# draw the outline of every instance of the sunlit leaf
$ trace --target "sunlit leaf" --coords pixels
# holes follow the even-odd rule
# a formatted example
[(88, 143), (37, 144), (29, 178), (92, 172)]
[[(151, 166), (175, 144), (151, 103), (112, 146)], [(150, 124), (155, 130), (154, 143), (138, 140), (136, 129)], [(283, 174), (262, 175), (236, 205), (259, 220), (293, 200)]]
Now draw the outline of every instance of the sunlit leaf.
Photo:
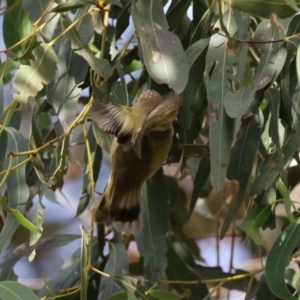
[(43, 88), (43, 84), (48, 84), (53, 80), (57, 68), (56, 63), (59, 61), (53, 50), (51, 45), (43, 43), (32, 51), (35, 57), (35, 60), (32, 60), (30, 66), (26, 65), (22, 65), (16, 73), (14, 83), (14, 87), (18, 90), (18, 94), (14, 94), (14, 98), (19, 102), (25, 104), (27, 103), (29, 97), (35, 97), (38, 92)]
[(169, 31), (167, 22), (163, 12), (163, 7), (160, 1), (145, 0), (136, 2), (132, 7), (132, 15), (135, 27), (139, 34), (143, 54), (143, 58), (149, 73), (153, 80), (160, 84), (165, 83), (178, 94), (184, 90), (188, 80), (188, 65), (185, 53), (178, 37)]

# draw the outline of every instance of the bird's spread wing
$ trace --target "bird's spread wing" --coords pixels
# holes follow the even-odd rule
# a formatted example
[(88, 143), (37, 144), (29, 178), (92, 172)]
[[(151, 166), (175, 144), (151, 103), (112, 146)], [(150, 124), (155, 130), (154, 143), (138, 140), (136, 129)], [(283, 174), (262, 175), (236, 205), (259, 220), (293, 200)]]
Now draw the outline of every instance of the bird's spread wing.
[(146, 118), (143, 123), (142, 128), (137, 135), (133, 148), (137, 156), (141, 158), (141, 151), (142, 137), (150, 131), (157, 132), (163, 132), (168, 130), (168, 125), (172, 124), (177, 115), (179, 108), (181, 104), (181, 98), (172, 91), (167, 94), (166, 96), (162, 97), (162, 101), (157, 105), (154, 108)]
[(92, 106), (90, 113), (91, 118), (97, 125), (100, 129), (108, 133), (115, 135), (118, 139), (118, 143), (123, 144), (125, 152), (131, 149), (133, 144), (132, 140), (134, 136), (138, 135), (135, 132), (134, 120), (130, 116), (129, 112), (130, 108), (123, 106), (116, 106), (118, 105), (100, 103)]

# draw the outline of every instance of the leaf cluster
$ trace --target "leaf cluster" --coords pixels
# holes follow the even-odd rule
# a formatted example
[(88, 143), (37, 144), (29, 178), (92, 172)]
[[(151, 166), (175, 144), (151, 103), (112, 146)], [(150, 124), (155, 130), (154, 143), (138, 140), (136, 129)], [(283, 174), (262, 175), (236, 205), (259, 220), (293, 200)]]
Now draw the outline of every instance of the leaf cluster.
[[(3, 12), (3, 34), (5, 59), (0, 63), (0, 270), (0, 299), (61, 299), (208, 299), (222, 287), (245, 292), (247, 299), (298, 299), (299, 281), (299, 269), (287, 267), (292, 258), (299, 265), (295, 252), (300, 238), (300, 217), (296, 203), (291, 199), (290, 192), (300, 181), (299, 155), (300, 143), (300, 52), (299, 48), (300, 16), (296, 13), (300, 4), (298, 0), (233, 1), (175, 0), (170, 1), (148, 0), (93, 0), (52, 1), (48, 0), (7, 0)], [(88, 230), (81, 224), (81, 235), (58, 234), (48, 237), (44, 232), (45, 196), (63, 189), (69, 164), (79, 164), (82, 169), (81, 192), (78, 196), (77, 217), (87, 210), (96, 197), (95, 184), (99, 180), (104, 151), (109, 152), (112, 138), (89, 123), (88, 113), (93, 101), (130, 106), (145, 87), (165, 95), (171, 88), (183, 98), (182, 108), (174, 125), (175, 133), (172, 148), (169, 155), (172, 162), (181, 162), (181, 175), (191, 174), (193, 191), (188, 203), (181, 186), (181, 178), (166, 176), (160, 171), (145, 183), (142, 189), (144, 229), (135, 241), (141, 257), (138, 262), (129, 264), (127, 254), (133, 238), (105, 231), (103, 225), (99, 225), (95, 234), (93, 216)], [(240, 270), (223, 271), (219, 266), (209, 267), (203, 265), (199, 249), (195, 241), (188, 238), (182, 227), (194, 212), (200, 197), (205, 197), (214, 189), (222, 194), (228, 181), (236, 184), (238, 188), (231, 201), (222, 205), (226, 213), (218, 236), (223, 238), (230, 228), (237, 234), (243, 234), (258, 250), (264, 243), (261, 233), (264, 228), (274, 228), (276, 206), (283, 204), (286, 216), (286, 224), (268, 254), (265, 266), (253, 273)], [(71, 243), (81, 237), (81, 247), (69, 255), (59, 270), (36, 292), (17, 282), (18, 277), (13, 268), (24, 255), (31, 261), (42, 250)], [(79, 163), (73, 156), (73, 145), (83, 145), (84, 151), (83, 163)], [(15, 245), (13, 238), (24, 228), (28, 234), (27, 239)], [(246, 215), (237, 227), (236, 216), (241, 207), (246, 207)], [(32, 220), (27, 219), (27, 212), (31, 210), (34, 202), (35, 208)], [(298, 165), (290, 166), (294, 158)]]

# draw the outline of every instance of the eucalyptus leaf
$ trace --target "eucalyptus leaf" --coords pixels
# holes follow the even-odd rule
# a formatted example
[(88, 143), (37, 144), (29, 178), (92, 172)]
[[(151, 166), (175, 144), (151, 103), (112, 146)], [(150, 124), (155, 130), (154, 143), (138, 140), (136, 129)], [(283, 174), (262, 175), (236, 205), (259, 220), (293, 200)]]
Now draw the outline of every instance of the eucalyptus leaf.
[[(25, 166), (23, 165), (17, 168), (14, 172), (10, 172), (6, 180), (7, 190), (8, 206), (14, 209), (14, 210), (18, 210), (21, 215), (24, 213), (27, 202), (29, 195), (29, 190), (26, 181)], [(28, 150), (28, 144), (22, 134), (13, 128), (8, 127), (7, 126), (5, 130), (8, 138), (7, 143), (6, 153), (20, 152)], [(5, 220), (4, 225), (0, 234), (0, 250), (3, 250), (9, 243), (12, 237), (16, 230), (19, 226), (19, 222), (12, 216), (8, 215)], [(6, 157), (4, 164), (4, 169), (7, 170), (11, 162), (11, 167), (15, 166), (22, 163), (26, 157), (24, 156), (19, 156), (13, 157), (11, 153), (11, 155)]]
[[(232, 1), (231, 2), (231, 7), (234, 9), (240, 10), (246, 13), (251, 14), (265, 18), (270, 18), (271, 14), (275, 14), (279, 16), (278, 17), (282, 18), (286, 18), (295, 14), (295, 10), (291, 8), (289, 4), (287, 2), (283, 2), (280, 0), (251, 0), (247, 1), (241, 0), (234, 0)], [(295, 2), (299, 7), (300, 3), (298, 0)], [(261, 9), (261, 8), (263, 4), (264, 9)]]
[[(225, 186), (225, 179), (230, 157), (230, 149), (233, 137), (233, 121), (227, 114), (225, 110), (224, 103), (225, 96), (229, 91), (229, 86), (228, 81), (231, 72), (224, 72), (221, 70), (232, 69), (234, 64), (237, 62), (237, 58), (234, 52), (228, 52), (231, 54), (227, 55), (229, 48), (228, 41), (225, 37), (217, 35), (213, 35), (210, 40), (208, 51), (206, 58), (206, 79), (209, 116), (209, 125), (210, 129), (209, 133), (211, 162), (211, 178), (213, 186), (216, 186), (217, 190), (223, 190)], [(237, 26), (229, 8), (223, 17), (225, 25), (231, 36), (235, 34), (237, 30)], [(215, 26), (221, 26), (219, 21)], [(211, 72), (210, 76), (207, 75)]]
[(39, 299), (34, 293), (31, 289), (17, 282), (11, 281), (0, 281), (0, 296), (2, 300), (22, 300), (24, 299), (37, 300)]
[(143, 58), (148, 71), (153, 80), (160, 84), (166, 84), (178, 94), (182, 92), (187, 85), (188, 77), (188, 65), (185, 53), (178, 37), (169, 31), (167, 22), (163, 12), (163, 7), (160, 1), (145, 0), (143, 1), (139, 1), (132, 5), (132, 15), (135, 27), (138, 32), (143, 53)]
[(53, 80), (57, 68), (56, 63), (59, 61), (53, 50), (50, 44), (44, 44), (44, 43), (39, 46), (33, 50), (33, 55), (35, 56), (35, 60), (32, 60), (30, 66), (26, 65), (21, 65), (19, 69), (16, 73), (14, 83), (14, 87), (18, 90), (18, 94), (14, 94), (14, 99), (19, 102), (23, 104), (27, 104), (29, 97), (35, 97), (39, 91), (43, 88), (43, 84), (48, 84)]
[(300, 218), (298, 218), (295, 224), (291, 224), (285, 228), (275, 242), (270, 251), (267, 257), (265, 269), (265, 274), (266, 280), (271, 291), (276, 295), (284, 299), (290, 300), (294, 300), (299, 298), (293, 296), (287, 287), (285, 281), (284, 273), (287, 265), (290, 259), (290, 257), (296, 246), (299, 240), (300, 236)]

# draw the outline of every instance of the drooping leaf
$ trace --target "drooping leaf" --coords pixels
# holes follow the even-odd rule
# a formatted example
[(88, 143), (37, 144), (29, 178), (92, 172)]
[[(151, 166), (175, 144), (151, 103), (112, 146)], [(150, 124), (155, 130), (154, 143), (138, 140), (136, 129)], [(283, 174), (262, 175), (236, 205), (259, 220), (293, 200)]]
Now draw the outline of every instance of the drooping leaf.
[[(176, 196), (169, 193), (171, 185), (176, 184), (175, 179), (166, 177), (159, 172), (145, 183), (142, 190), (142, 204), (143, 230), (136, 238), (137, 245), (140, 253), (144, 258), (144, 263), (146, 271), (146, 276), (150, 283), (154, 283), (159, 280), (166, 279), (166, 275), (165, 271), (167, 266), (167, 262), (166, 253), (167, 249), (166, 240), (166, 234), (168, 230), (168, 226), (170, 210), (169, 209), (170, 197)], [(161, 245), (158, 248), (157, 245)]]
[[(108, 260), (105, 266), (104, 271), (106, 273), (108, 273), (113, 276), (127, 275), (128, 271), (127, 253), (124, 245), (120, 239), (120, 237), (118, 238), (114, 237), (113, 241), (110, 244), (110, 251), (108, 256)], [(99, 290), (99, 299), (105, 299), (114, 294), (120, 291), (120, 288), (110, 278), (102, 277)], [(118, 232), (114, 234), (118, 236)]]
[(23, 104), (27, 103), (29, 97), (35, 97), (38, 92), (43, 88), (43, 84), (48, 84), (53, 80), (57, 68), (56, 64), (58, 60), (52, 48), (49, 44), (43, 43), (32, 51), (36, 60), (32, 60), (30, 66), (26, 65), (21, 65), (19, 69), (16, 73), (14, 83), (14, 87), (18, 90), (18, 94), (14, 94), (14, 99), (19, 102)]
[(284, 275), (285, 270), (288, 263), (291, 255), (295, 248), (300, 238), (300, 218), (298, 218), (295, 224), (291, 224), (286, 228), (285, 228), (273, 245), (267, 257), (265, 269), (265, 274), (266, 280), (271, 291), (276, 295), (281, 298), (289, 300), (294, 300), (299, 299), (292, 295), (286, 285)]
[[(77, 112), (77, 104), (81, 91), (78, 87), (78, 84), (82, 82), (84, 78), (84, 76), (88, 69), (87, 63), (79, 56), (72, 51), (70, 43), (67, 39), (63, 39), (55, 48), (59, 62), (57, 65), (57, 70), (54, 79), (47, 87), (47, 101), (52, 104), (60, 120), (65, 127), (72, 121), (71, 117), (74, 117)], [(80, 72), (78, 71), (77, 66), (81, 66)]]
[[(211, 163), (211, 177), (212, 185), (216, 187), (220, 191), (224, 189), (225, 185), (225, 179), (230, 158), (230, 151), (233, 135), (233, 121), (226, 113), (224, 103), (225, 95), (230, 91), (229, 78), (231, 72), (222, 72), (226, 69), (232, 69), (237, 61), (236, 55), (228, 43), (227, 38), (216, 34), (212, 36), (210, 42), (206, 58), (206, 79), (209, 115), (209, 132)], [(237, 30), (235, 19), (234, 19), (230, 9), (228, 9), (223, 16), (223, 21), (231, 36), (235, 34)], [(219, 21), (215, 26), (220, 27)], [(209, 79), (208, 73), (212, 72)]]
[(114, 137), (113, 135), (106, 133), (98, 128), (97, 125), (93, 124), (93, 128), (95, 137), (97, 142), (99, 146), (105, 150), (106, 152), (110, 153), (111, 145), (113, 141)]
[(50, 0), (43, 0), (39, 1), (39, 5), (36, 4), (38, 3), (34, 0), (24, 0), (22, 2), (24, 10), (29, 14), (29, 17), (32, 24), (34, 24), (39, 20), (40, 20), (39, 24), (44, 24), (44, 25), (40, 32), (42, 36), (45, 40), (47, 42), (52, 40), (52, 39), (59, 33), (55, 30), (59, 21), (60, 17), (61, 16), (57, 15), (55, 17), (54, 13), (45, 14), (46, 9), (47, 10), (51, 10), (51, 7), (53, 7), (56, 5)]
[[(110, 65), (108, 61), (109, 60), (96, 58), (94, 54), (88, 46), (83, 43), (77, 30), (73, 27), (72, 28), (72, 29), (66, 32), (66, 36), (70, 39), (72, 47), (72, 48), (75, 52), (77, 54), (81, 56), (87, 61), (89, 65), (98, 75), (104, 77), (102, 78), (108, 79), (112, 74), (111, 66)], [(69, 27), (70, 27), (72, 23), (69, 19), (65, 18), (62, 23), (65, 30)]]
[(188, 65), (185, 53), (178, 37), (170, 32), (168, 29), (168, 25), (163, 11), (163, 7), (161, 1), (144, 0), (146, 1), (138, 1), (132, 5), (132, 15), (135, 27), (140, 36), (140, 43), (143, 53), (143, 60), (152, 79), (159, 84), (166, 84), (178, 94), (180, 94), (184, 89), (188, 80)]
[[(79, 248), (74, 251), (64, 262), (60, 269), (56, 272), (52, 278), (48, 280), (48, 285), (51, 286), (54, 291), (64, 289), (69, 287), (80, 283), (81, 275), (81, 249)], [(97, 267), (99, 264), (99, 252), (97, 251), (97, 247), (96, 242), (93, 246), (92, 259), (92, 264)], [(40, 298), (50, 293), (49, 292), (46, 285), (39, 291), (38, 295)]]
[[(263, 126), (263, 121), (262, 114), (257, 114), (250, 118), (244, 119), (242, 123), (241, 127), (238, 133), (236, 142), (232, 150), (230, 162), (227, 175), (228, 179), (233, 180), (237, 180), (239, 184), (239, 189), (238, 193), (228, 209), (228, 213), (223, 224), (221, 231), (221, 236), (224, 237), (234, 216), (244, 201), (246, 200), (247, 194), (246, 195), (249, 179), (252, 171), (255, 158), (261, 135), (261, 131)], [(260, 97), (263, 97), (263, 92), (262, 90)]]
[[(193, 191), (191, 200), (190, 205), (189, 213), (191, 217), (191, 215), (195, 207), (197, 201), (203, 188), (209, 177), (210, 171), (210, 163), (209, 159), (205, 158), (202, 158), (199, 162), (198, 166), (197, 171), (193, 180)], [(187, 161), (187, 165), (189, 166), (189, 164)]]
[[(33, 221), (31, 222), (38, 228), (40, 232), (35, 233), (33, 232), (30, 233), (30, 241), (29, 245), (32, 246), (36, 246), (36, 245), (42, 236), (43, 228), (44, 214), (45, 208), (43, 204), (42, 203), (42, 198), (44, 190), (45, 189), (42, 189), (39, 194), (39, 199)], [(37, 249), (34, 249), (31, 254), (30, 257), (30, 261), (32, 261), (35, 256), (36, 250)]]
[(80, 274), (81, 284), (80, 295), (82, 300), (87, 300), (87, 295), (88, 275), (88, 251), (89, 239), (87, 231), (82, 224), (81, 226), (80, 224), (81, 235), (82, 233), (81, 246), (81, 254), (80, 258), (81, 262), (80, 270), (81, 270)]
[[(25, 167), (24, 165), (17, 168), (14, 172), (10, 172), (7, 178), (6, 182), (7, 190), (8, 206), (18, 211), (22, 214), (24, 213), (27, 202), (29, 195), (29, 190), (26, 181)], [(6, 153), (28, 151), (28, 144), (22, 134), (13, 128), (6, 127), (7, 137), (8, 135)], [(3, 250), (9, 243), (13, 234), (14, 234), (19, 225), (15, 218), (10, 215), (8, 215), (5, 220), (4, 225), (0, 234), (0, 250)], [(4, 166), (4, 170), (7, 170), (10, 164), (10, 160), (12, 159), (11, 168), (21, 163), (25, 160), (26, 156), (15, 156), (17, 157), (6, 156)]]
[(1, 75), (0, 76), (0, 124), (2, 124), (3, 118), (4, 102), (4, 97), (3, 82)]

